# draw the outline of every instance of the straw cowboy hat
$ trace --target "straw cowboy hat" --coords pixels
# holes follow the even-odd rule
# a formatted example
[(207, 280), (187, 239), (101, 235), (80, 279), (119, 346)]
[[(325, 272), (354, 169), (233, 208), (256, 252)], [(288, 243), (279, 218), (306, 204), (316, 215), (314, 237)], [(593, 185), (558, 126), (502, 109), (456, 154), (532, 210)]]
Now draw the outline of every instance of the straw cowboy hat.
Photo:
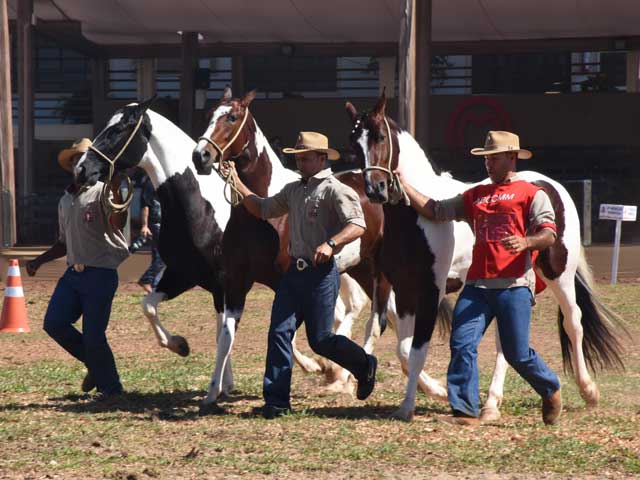
[(75, 142), (69, 149), (65, 149), (60, 152), (58, 156), (58, 162), (63, 169), (71, 173), (73, 169), (72, 162), (73, 157), (78, 154), (82, 154), (87, 152), (89, 147), (92, 143), (91, 139), (86, 138), (82, 138)]
[(319, 151), (327, 154), (329, 160), (337, 160), (340, 158), (340, 154), (335, 150), (328, 147), (329, 142), (326, 136), (316, 132), (300, 132), (295, 148), (284, 148), (282, 151), (287, 154), (301, 153), (311, 151)]
[(471, 150), (470, 154), (481, 156), (494, 154), (503, 152), (514, 151), (518, 152), (518, 159), (530, 159), (532, 156), (532, 152), (528, 150), (520, 148), (519, 138), (518, 135), (505, 131), (489, 131), (487, 135), (484, 148), (475, 148)]

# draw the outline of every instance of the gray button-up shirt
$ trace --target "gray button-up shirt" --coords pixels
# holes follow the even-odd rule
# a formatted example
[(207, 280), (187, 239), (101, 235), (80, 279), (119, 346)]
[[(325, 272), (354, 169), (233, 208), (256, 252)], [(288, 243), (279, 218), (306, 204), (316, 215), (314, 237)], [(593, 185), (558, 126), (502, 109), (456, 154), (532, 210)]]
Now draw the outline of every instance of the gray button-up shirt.
[(127, 243), (121, 231), (111, 228), (108, 217), (103, 208), (101, 202), (103, 183), (98, 181), (94, 186), (81, 188), (78, 192), (73, 193), (67, 190), (59, 202), (58, 208), (59, 224), (59, 240), (67, 246), (67, 265), (80, 264), (87, 266), (116, 269), (129, 255)]
[(340, 181), (332, 175), (331, 169), (325, 169), (310, 177), (306, 182), (302, 179), (288, 184), (278, 193), (271, 197), (263, 199), (261, 203), (261, 214), (263, 219), (274, 218), (289, 213), (290, 245), (290, 255), (297, 258), (313, 259), (317, 247), (339, 232), (350, 222), (366, 229), (366, 225), (358, 194), (351, 188)]

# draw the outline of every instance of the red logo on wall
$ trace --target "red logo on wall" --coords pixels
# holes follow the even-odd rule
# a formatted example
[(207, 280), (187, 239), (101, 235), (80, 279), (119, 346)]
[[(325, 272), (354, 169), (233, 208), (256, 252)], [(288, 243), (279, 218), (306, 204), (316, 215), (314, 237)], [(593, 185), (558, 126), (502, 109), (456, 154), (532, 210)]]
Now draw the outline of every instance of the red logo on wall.
[(449, 118), (446, 133), (446, 142), (449, 147), (456, 148), (460, 148), (465, 147), (466, 131), (471, 126), (483, 130), (482, 136), (483, 138), (488, 130), (505, 130), (512, 131), (512, 121), (511, 117), (502, 104), (495, 99), (490, 97), (479, 96), (469, 98), (462, 102)]

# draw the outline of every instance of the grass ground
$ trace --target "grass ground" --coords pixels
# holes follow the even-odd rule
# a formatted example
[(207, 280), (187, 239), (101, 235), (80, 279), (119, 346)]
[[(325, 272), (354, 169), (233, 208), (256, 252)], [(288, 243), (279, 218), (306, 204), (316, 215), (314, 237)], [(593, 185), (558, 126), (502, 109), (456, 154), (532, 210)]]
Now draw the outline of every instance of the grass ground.
[[(158, 347), (140, 311), (141, 293), (130, 287), (123, 288), (116, 297), (109, 334), (123, 382), (128, 393), (121, 403), (101, 407), (78, 390), (85, 371), (39, 329), (52, 287), (48, 282), (26, 292), (32, 333), (0, 335), (0, 478), (108, 478), (112, 479), (269, 477), (276, 478), (449, 478), (481, 476), (485, 478), (640, 477), (640, 347), (626, 339), (626, 372), (604, 372), (597, 377), (602, 396), (599, 409), (587, 411), (570, 377), (562, 377), (565, 412), (560, 426), (546, 428), (540, 420), (539, 397), (511, 370), (507, 378), (501, 422), (476, 428), (453, 427), (437, 421), (437, 415), (447, 413), (447, 406), (419, 395), (416, 419), (411, 425), (387, 419), (403, 398), (404, 382), (394, 354), (394, 332), (386, 332), (376, 347), (380, 362), (378, 384), (372, 396), (364, 403), (344, 395), (322, 395), (320, 379), (295, 370), (292, 390), (295, 415), (269, 422), (252, 414), (252, 409), (262, 404), (260, 396), (271, 291), (258, 287), (251, 292), (234, 348), (233, 365), (238, 392), (225, 406), (225, 415), (198, 417), (198, 404), (205, 392), (214, 362), (215, 344), (211, 297), (203, 291), (192, 291), (160, 307), (162, 318), (169, 330), (189, 338), (193, 354), (185, 359)], [(532, 344), (556, 371), (562, 371), (554, 302), (549, 294), (543, 294), (535, 310), (532, 329)], [(640, 285), (636, 284), (599, 285), (604, 301), (624, 316), (635, 339), (640, 337)], [(432, 375), (443, 379), (448, 361), (448, 341), (435, 338), (426, 367)], [(491, 379), (493, 359), (493, 328), (480, 346), (481, 386), (484, 392)], [(356, 339), (362, 340), (362, 322), (355, 326)]]

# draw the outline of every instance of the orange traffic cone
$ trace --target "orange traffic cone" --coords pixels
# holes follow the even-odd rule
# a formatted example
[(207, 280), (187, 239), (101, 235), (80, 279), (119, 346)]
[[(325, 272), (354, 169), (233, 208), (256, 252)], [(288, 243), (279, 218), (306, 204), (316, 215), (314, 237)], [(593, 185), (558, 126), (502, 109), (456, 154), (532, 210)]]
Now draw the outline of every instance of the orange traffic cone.
[(7, 277), (7, 283), (0, 321), (0, 332), (29, 332), (24, 294), (22, 286), (20, 270), (18, 260), (10, 259)]

